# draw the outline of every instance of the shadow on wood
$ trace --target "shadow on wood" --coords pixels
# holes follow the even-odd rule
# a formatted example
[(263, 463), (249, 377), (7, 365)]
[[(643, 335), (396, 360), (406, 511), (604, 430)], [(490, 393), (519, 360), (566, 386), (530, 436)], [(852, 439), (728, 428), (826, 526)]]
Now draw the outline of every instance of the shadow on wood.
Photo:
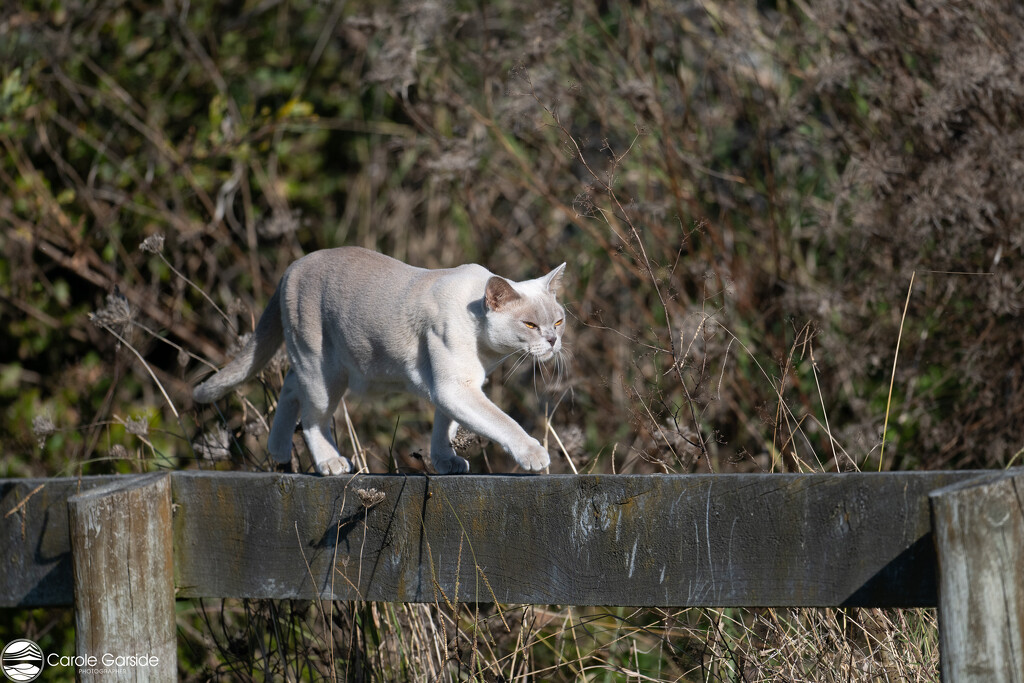
[(75, 494), (106, 484), (120, 478), (113, 476), (96, 476), (82, 478), (68, 477), (41, 479), (0, 480), (0, 548), (10, 549), (9, 555), (0, 564), (0, 607), (25, 607), (71, 605), (73, 601), (72, 565), (67, 508), (68, 499)]

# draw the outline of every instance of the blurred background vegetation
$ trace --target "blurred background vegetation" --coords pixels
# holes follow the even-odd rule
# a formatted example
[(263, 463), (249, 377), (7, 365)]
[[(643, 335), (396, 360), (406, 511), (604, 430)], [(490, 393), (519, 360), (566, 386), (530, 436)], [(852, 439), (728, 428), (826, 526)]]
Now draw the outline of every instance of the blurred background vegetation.
[[(554, 471), (707, 472), (1006, 467), (1024, 449), (1024, 341), (1018, 327), (1024, 295), (1024, 8), (1018, 2), (588, 2), (347, 2), (301, 0), (29, 0), (0, 7), (0, 401), (1, 476), (45, 476), (190, 467), (266, 469), (265, 432), (283, 370), (279, 364), (218, 409), (197, 410), (188, 396), (198, 376), (227, 359), (254, 322), (288, 263), (313, 249), (358, 244), (428, 268), (474, 261), (510, 278), (527, 279), (565, 260), (572, 370), (563, 378), (524, 369), (491, 382), (497, 401), (552, 447)], [(355, 431), (345, 442), (373, 471), (420, 469), (429, 443), (430, 410), (418, 401), (399, 397), (347, 406)], [(807, 620), (842, 624), (865, 674), (884, 666), (871, 645), (887, 615), (855, 629), (836, 611), (770, 625), (777, 614), (724, 617), (745, 627), (730, 630), (704, 612), (687, 618), (718, 638), (799, 632)], [(474, 470), (512, 468), (501, 450), (475, 443)], [(728, 680), (742, 648), (734, 641), (718, 661)], [(774, 667), (766, 654), (749, 660), (749, 667)], [(298, 438), (299, 468), (310, 469)], [(371, 616), (351, 611), (348, 626)]]

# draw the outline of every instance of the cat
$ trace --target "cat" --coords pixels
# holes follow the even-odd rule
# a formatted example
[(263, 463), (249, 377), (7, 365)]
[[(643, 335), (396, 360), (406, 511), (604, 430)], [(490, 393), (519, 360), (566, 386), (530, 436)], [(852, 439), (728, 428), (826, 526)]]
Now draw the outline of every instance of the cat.
[(314, 251), (289, 265), (244, 349), (215, 375), (194, 389), (193, 398), (200, 403), (213, 402), (256, 374), (285, 342), (290, 365), (280, 395), (267, 447), (276, 462), (290, 462), (293, 433), (298, 422), (318, 473), (326, 476), (351, 472), (351, 462), (341, 455), (330, 431), (332, 416), (345, 391), (362, 394), (404, 390), (429, 400), (435, 407), (430, 453), (434, 469), (441, 474), (468, 473), (469, 461), (457, 455), (451, 443), (459, 425), (502, 446), (525, 471), (539, 471), (549, 466), (550, 456), (543, 446), (485, 396), (482, 387), (486, 378), (505, 358), (521, 353), (543, 362), (561, 355), (565, 313), (558, 301), (565, 262), (539, 279), (513, 283), (476, 264), (436, 270), (417, 268), (376, 252), (354, 246)]

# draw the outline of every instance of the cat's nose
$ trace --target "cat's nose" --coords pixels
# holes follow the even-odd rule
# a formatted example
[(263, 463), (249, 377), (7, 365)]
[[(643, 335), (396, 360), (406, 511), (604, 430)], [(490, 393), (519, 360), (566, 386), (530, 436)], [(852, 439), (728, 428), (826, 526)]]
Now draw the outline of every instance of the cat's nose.
[(553, 333), (549, 333), (544, 336), (547, 342), (553, 347), (555, 346), (557, 340), (557, 336)]

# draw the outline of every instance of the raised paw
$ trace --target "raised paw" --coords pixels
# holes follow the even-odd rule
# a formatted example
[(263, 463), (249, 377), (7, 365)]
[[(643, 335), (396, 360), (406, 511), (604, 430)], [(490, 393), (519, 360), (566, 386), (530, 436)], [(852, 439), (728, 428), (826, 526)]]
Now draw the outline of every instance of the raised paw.
[(326, 476), (345, 474), (351, 472), (352, 468), (350, 462), (347, 458), (339, 456), (334, 456), (321, 461), (316, 462), (316, 468), (319, 474)]
[(514, 454), (514, 457), (519, 466), (528, 471), (539, 471), (547, 468), (550, 464), (550, 457), (547, 451), (539, 443), (535, 441), (528, 448)]
[(469, 464), (467, 459), (454, 455), (444, 458), (432, 457), (433, 464), (438, 474), (442, 475), (453, 474), (464, 474), (469, 472)]

